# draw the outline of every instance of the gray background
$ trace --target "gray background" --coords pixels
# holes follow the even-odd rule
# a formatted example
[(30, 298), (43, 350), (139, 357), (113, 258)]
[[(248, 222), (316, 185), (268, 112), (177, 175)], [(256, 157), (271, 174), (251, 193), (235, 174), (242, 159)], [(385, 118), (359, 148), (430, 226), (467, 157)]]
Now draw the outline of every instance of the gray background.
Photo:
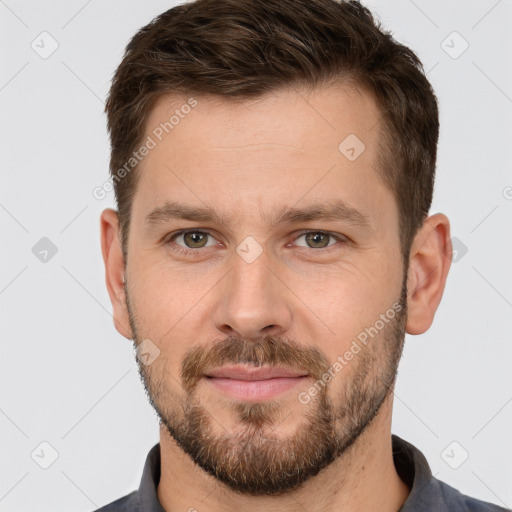
[[(89, 511), (137, 488), (147, 451), (158, 441), (158, 423), (139, 382), (132, 346), (114, 330), (99, 243), (99, 213), (114, 204), (111, 192), (103, 201), (93, 198), (92, 190), (106, 181), (109, 151), (103, 106), (113, 72), (131, 35), (155, 16), (175, 4), (163, 1), (141, 2), (84, 0), (33, 2), (0, 0), (1, 70), (0, 74), (1, 166), (0, 222), (3, 229), (0, 274), (1, 341), (0, 454), (0, 510), (4, 512), (27, 511)], [(441, 124), (437, 184), (432, 212), (442, 211), (450, 217), (457, 253), (433, 327), (425, 335), (408, 337), (396, 388), (392, 431), (423, 450), (435, 475), (463, 492), (498, 504), (512, 506), (512, 382), (511, 371), (512, 245), (510, 231), (512, 212), (512, 145), (511, 0), (460, 1), (382, 0), (366, 2), (398, 39), (418, 51), (440, 100)]]

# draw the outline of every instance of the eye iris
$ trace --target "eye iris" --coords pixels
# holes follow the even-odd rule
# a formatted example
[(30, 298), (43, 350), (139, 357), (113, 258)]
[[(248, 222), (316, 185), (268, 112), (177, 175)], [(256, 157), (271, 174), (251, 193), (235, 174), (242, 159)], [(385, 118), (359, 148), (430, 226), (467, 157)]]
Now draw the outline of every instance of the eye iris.
[[(307, 233), (306, 236), (306, 240), (309, 246), (310, 242), (314, 243), (313, 244), (313, 247), (325, 247), (328, 245), (329, 239), (329, 235), (324, 233)], [(320, 243), (320, 245), (314, 245), (317, 244)], [(325, 241), (325, 243), (321, 242)]]
[[(204, 247), (206, 243), (207, 237), (207, 233), (195, 232), (188, 232), (183, 235), (186, 245), (193, 248), (200, 247)], [(189, 243), (191, 240), (192, 244)]]

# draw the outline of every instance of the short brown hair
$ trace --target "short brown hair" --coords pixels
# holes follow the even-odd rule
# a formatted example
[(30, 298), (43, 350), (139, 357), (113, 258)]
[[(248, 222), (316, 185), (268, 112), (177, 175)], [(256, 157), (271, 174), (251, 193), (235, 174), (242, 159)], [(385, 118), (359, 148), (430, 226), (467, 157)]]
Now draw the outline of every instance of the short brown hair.
[(324, 0), (196, 0), (167, 10), (141, 29), (127, 45), (123, 59), (115, 73), (105, 108), (111, 140), (110, 174), (113, 179), (124, 255), (126, 260), (131, 205), (137, 182), (137, 168), (119, 178), (118, 170), (127, 162), (145, 134), (146, 120), (156, 100), (165, 94), (216, 95), (230, 102), (261, 96), (281, 88), (295, 85), (310, 88), (337, 83), (351, 83), (373, 94), (382, 116), (378, 170), (387, 186), (395, 193), (399, 211), (402, 254), (407, 261), (412, 240), (428, 214), (432, 199), (439, 128), (437, 100), (419, 59), (411, 49), (395, 41), (390, 32), (384, 31), (369, 10), (356, 1)]

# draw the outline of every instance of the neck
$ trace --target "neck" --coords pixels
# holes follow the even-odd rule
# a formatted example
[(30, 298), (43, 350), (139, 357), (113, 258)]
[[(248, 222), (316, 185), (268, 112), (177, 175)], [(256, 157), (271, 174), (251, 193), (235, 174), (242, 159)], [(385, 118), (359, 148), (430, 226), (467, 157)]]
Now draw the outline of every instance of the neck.
[(406, 500), (410, 490), (397, 474), (392, 457), (391, 426), (392, 392), (373, 421), (348, 450), (329, 466), (303, 484), (299, 489), (279, 496), (246, 496), (235, 493), (197, 466), (181, 449), (162, 425), (160, 438), (161, 460), (161, 478), (157, 490), (158, 498), (164, 510), (207, 510), (213, 512), (237, 509), (249, 512), (262, 510), (283, 512), (296, 511), (298, 507), (310, 511), (332, 511), (361, 512), (365, 511), (396, 512)]

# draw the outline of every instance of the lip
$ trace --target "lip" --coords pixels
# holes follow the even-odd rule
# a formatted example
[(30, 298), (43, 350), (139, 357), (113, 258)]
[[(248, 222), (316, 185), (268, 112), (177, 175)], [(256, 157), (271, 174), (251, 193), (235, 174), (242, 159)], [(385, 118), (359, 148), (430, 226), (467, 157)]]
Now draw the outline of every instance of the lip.
[(217, 390), (233, 398), (245, 401), (265, 401), (292, 389), (308, 378), (308, 374), (300, 371), (279, 367), (262, 367), (226, 366), (221, 368), (216, 369), (206, 372), (204, 376), (205, 380)]
[(254, 367), (237, 365), (235, 366), (226, 366), (208, 371), (205, 373), (206, 377), (216, 378), (231, 379), (246, 381), (257, 381), (281, 378), (294, 378), (308, 376), (307, 372), (295, 370), (283, 367)]

